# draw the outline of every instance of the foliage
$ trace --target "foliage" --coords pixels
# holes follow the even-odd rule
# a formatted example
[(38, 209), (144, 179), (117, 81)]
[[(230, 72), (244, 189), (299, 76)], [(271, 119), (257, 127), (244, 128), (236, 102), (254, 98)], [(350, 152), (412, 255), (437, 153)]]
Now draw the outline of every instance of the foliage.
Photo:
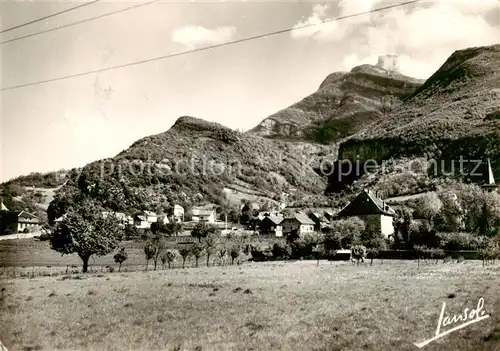
[(233, 265), (235, 260), (236, 259), (240, 256), (241, 250), (241, 249), (240, 245), (236, 244), (233, 244), (230, 249), (231, 264)]
[(216, 236), (214, 233), (210, 233), (206, 237), (205, 236), (201, 242), (203, 245), (207, 261), (206, 262), (208, 267), (210, 262), (210, 258), (211, 256), (215, 251), (217, 247), (217, 241)]
[(351, 252), (352, 258), (356, 260), (357, 265), (359, 265), (359, 262), (363, 260), (366, 258), (367, 252), (366, 247), (362, 245), (355, 245), (351, 247)]
[(182, 258), (183, 262), (182, 264), (182, 268), (185, 268), (185, 262), (187, 258), (193, 254), (191, 246), (184, 246), (179, 249), (179, 253)]
[(61, 222), (56, 225), (51, 238), (51, 245), (52, 249), (63, 254), (68, 254), (77, 253), (83, 262), (83, 272), (87, 272), (89, 258), (93, 255), (102, 256), (108, 254), (117, 248), (120, 241), (123, 235), (123, 231), (119, 226), (118, 220), (113, 216), (102, 217), (102, 208), (94, 201), (85, 198), (81, 203), (74, 204), (68, 211), (65, 218)]
[(197, 223), (191, 232), (191, 235), (199, 240), (199, 242), (200, 242), (211, 235), (215, 235), (219, 231), (218, 228), (213, 225), (208, 223), (200, 222), (201, 223)]
[(341, 248), (345, 249), (349, 249), (351, 246), (356, 245), (361, 243), (361, 236), (365, 230), (365, 225), (364, 221), (357, 217), (350, 217), (349, 219), (333, 221), (331, 225), (330, 229), (327, 230), (329, 237), (341, 237)]
[(171, 268), (171, 264), (175, 262), (180, 255), (180, 253), (178, 250), (174, 249), (167, 249), (163, 254), (161, 258), (163, 267), (167, 262), (169, 270)]
[[(153, 234), (147, 238), (145, 244), (144, 248), (144, 252), (146, 257), (147, 264), (152, 259), (154, 263), (154, 270), (156, 270), (158, 261), (162, 256), (166, 247), (166, 242), (164, 238), (160, 235), (155, 235)], [(146, 268), (147, 271), (147, 265)]]
[(292, 249), (290, 245), (285, 242), (278, 242), (273, 244), (272, 250), (272, 254), (274, 259), (287, 259), (291, 257), (292, 253)]
[(484, 245), (486, 238), (481, 236), (476, 236), (472, 234), (468, 233), (460, 232), (454, 233), (436, 233), (439, 240), (440, 246), (442, 249), (447, 250), (457, 251), (462, 250), (475, 250)]
[(117, 252), (114, 256), (114, 261), (119, 264), (119, 271), (121, 271), (121, 267), (123, 263), (124, 262), (128, 259), (128, 255), (124, 248), (121, 248), (119, 252)]
[(195, 263), (196, 267), (198, 267), (199, 259), (202, 255), (205, 249), (205, 248), (200, 242), (193, 244), (192, 248), (191, 249), (192, 254), (195, 258)]

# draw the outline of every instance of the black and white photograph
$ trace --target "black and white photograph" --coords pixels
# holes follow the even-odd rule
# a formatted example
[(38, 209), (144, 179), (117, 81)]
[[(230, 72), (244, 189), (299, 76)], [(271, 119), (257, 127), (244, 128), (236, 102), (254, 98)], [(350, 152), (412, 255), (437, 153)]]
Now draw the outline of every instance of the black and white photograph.
[(470, 351), (500, 351), (500, 0), (0, 0), (0, 351)]

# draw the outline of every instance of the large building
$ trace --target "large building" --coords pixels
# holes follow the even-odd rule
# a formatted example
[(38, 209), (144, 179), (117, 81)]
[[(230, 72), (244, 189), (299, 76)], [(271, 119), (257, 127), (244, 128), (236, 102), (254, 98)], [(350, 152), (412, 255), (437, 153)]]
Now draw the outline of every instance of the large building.
[(11, 234), (28, 232), (35, 232), (40, 230), (40, 221), (38, 217), (32, 214), (25, 211), (18, 211), (0, 210), (0, 235), (7, 234)]
[(306, 214), (300, 213), (296, 213), (283, 219), (284, 220), (280, 223), (282, 227), (283, 233), (287, 235), (295, 232), (299, 235), (307, 233), (311, 233), (314, 232), (314, 228), (315, 224)]
[(395, 215), (395, 211), (382, 200), (370, 191), (364, 190), (359, 194), (346, 206), (337, 214), (336, 219), (343, 219), (351, 217), (358, 217), (364, 221), (366, 226), (366, 230), (380, 233), (386, 238), (393, 234), (394, 234), (393, 219)]

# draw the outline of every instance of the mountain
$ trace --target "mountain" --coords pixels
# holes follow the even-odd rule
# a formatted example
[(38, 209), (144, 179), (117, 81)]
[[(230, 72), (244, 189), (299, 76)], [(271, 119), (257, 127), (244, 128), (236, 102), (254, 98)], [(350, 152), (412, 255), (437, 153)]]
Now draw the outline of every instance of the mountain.
[(476, 47), (454, 52), (444, 64), (416, 91), (391, 113), (374, 125), (366, 126), (348, 140), (341, 144), (339, 150), (339, 158), (347, 160), (375, 160), (379, 162), (393, 158), (424, 156), (445, 162), (449, 165), (453, 162), (458, 163), (461, 157), (470, 161), (463, 173), (468, 173), (474, 166), (474, 160), (484, 160), (490, 157), (496, 179), (500, 177), (500, 44), (486, 47)]
[(290, 140), (303, 140), (323, 144), (330, 144), (341, 140), (357, 132), (364, 127), (376, 124), (401, 103), (401, 99), (413, 93), (422, 85), (423, 81), (408, 77), (391, 70), (386, 69), (387, 63), (381, 58), (376, 66), (372, 65), (362, 65), (354, 68), (349, 72), (336, 72), (329, 75), (321, 84), (318, 90), (297, 103), (278, 112), (268, 117), (247, 133), (263, 136), (267, 138)]
[(159, 211), (165, 211), (176, 203), (189, 207), (196, 204), (219, 203), (224, 202), (224, 193), (231, 200), (233, 206), (239, 205), (242, 198), (263, 202), (292, 201), (302, 200), (312, 195), (321, 200), (327, 181), (315, 173), (310, 165), (302, 159), (301, 148), (295, 148), (283, 142), (269, 140), (258, 136), (240, 133), (220, 125), (192, 117), (185, 116), (178, 119), (168, 132), (142, 138), (114, 157), (86, 165), (79, 174), (71, 178), (63, 188), (53, 207), (59, 208), (59, 212), (77, 196), (82, 193), (100, 200), (107, 207), (114, 210), (129, 212), (144, 209)]

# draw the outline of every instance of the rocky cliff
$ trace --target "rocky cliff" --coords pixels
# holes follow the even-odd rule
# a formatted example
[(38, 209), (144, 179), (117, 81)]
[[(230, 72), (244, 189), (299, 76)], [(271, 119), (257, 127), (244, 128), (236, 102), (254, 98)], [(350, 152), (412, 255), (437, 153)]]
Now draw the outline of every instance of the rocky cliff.
[(318, 90), (301, 101), (270, 116), (249, 132), (268, 138), (292, 140), (303, 140), (323, 144), (330, 144), (338, 141), (355, 133), (365, 126), (377, 123), (393, 109), (400, 104), (401, 99), (411, 94), (420, 87), (423, 82), (383, 68), (383, 61), (376, 66), (370, 65), (362, 65), (354, 68), (349, 72), (336, 72), (329, 75), (321, 84)]
[(449, 162), (458, 162), (461, 157), (466, 160), (484, 160), (490, 157), (496, 178), (500, 180), (500, 45), (478, 47), (457, 51), (414, 93), (377, 124), (366, 126), (351, 138), (340, 145), (339, 158), (344, 159), (375, 160), (379, 162), (390, 158), (424, 156)]

